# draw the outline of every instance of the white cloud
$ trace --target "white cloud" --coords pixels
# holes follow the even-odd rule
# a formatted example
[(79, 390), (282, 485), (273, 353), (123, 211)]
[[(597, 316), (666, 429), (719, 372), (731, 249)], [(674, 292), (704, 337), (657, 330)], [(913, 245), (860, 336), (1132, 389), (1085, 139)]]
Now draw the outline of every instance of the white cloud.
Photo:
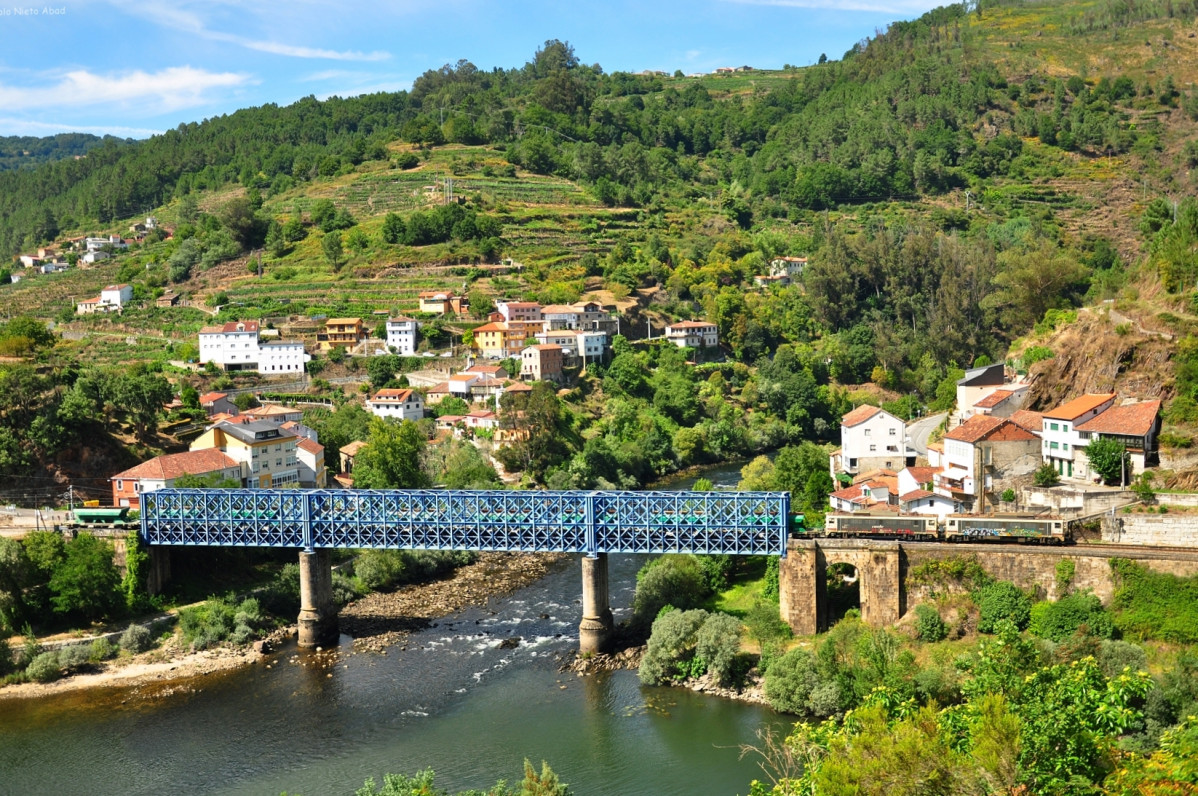
[(872, 0), (724, 0), (737, 4), (839, 11), (848, 11), (884, 13), (902, 15), (919, 14), (944, 3), (931, 0), (880, 0), (876, 2)]
[(48, 83), (41, 85), (17, 86), (0, 83), (0, 106), (11, 112), (49, 108), (75, 108), (105, 105), (152, 115), (205, 104), (210, 101), (209, 93), (216, 89), (236, 88), (252, 81), (248, 75), (229, 72), (216, 73), (187, 66), (166, 68), (152, 74), (139, 70), (101, 75), (84, 70), (47, 74)]
[[(212, 29), (200, 15), (185, 8), (186, 3), (172, 2), (142, 2), (138, 0), (116, 0), (115, 4), (150, 21), (172, 29), (196, 35), (209, 40), (228, 43), (261, 52), (289, 57), (345, 61), (374, 62), (391, 59), (390, 53), (383, 51), (364, 52), (353, 50), (342, 51), (282, 42), (249, 36), (245, 36)], [(243, 18), (252, 13), (267, 16), (266, 22), (277, 22), (279, 16), (294, 13), (295, 9), (269, 6), (241, 8), (234, 2), (230, 7)], [(205, 3), (204, 8), (210, 8), (220, 4)], [(330, 9), (324, 8), (321, 13), (331, 13)]]
[(98, 135), (110, 134), (119, 137), (144, 138), (161, 133), (164, 130), (121, 126), (109, 126), (54, 122), (35, 121), (17, 118), (8, 118), (0, 117), (0, 135), (19, 135), (44, 136), (67, 132), (90, 133)]

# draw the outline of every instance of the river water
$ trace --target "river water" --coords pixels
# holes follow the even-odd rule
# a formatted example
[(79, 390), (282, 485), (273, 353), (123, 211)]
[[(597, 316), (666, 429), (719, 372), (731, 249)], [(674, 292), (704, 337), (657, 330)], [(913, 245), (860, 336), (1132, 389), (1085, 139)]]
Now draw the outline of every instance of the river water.
[[(0, 794), (134, 794), (191, 793), (242, 794), (351, 794), (368, 777), (433, 767), (439, 785), (454, 790), (488, 786), (500, 777), (519, 782), (523, 760), (547, 761), (576, 794), (738, 794), (760, 773), (753, 758), (739, 759), (739, 744), (756, 742), (756, 731), (767, 725), (785, 729), (789, 723), (766, 709), (674, 689), (641, 687), (634, 671), (584, 677), (557, 672), (557, 657), (576, 648), (580, 612), (580, 565), (575, 558), (543, 580), (509, 598), (446, 618), (385, 654), (346, 654), (329, 667), (326, 658), (286, 647), (262, 665), (163, 686), (103, 689), (40, 700), (0, 700)], [(627, 617), (635, 575), (644, 558), (626, 555), (609, 561), (613, 606), (617, 621)], [(738, 464), (701, 473), (721, 486), (736, 484)], [(521, 639), (515, 649), (500, 646), (514, 637)], [(350, 638), (342, 636), (342, 652), (350, 652)], [(665, 488), (687, 488), (683, 479)]]

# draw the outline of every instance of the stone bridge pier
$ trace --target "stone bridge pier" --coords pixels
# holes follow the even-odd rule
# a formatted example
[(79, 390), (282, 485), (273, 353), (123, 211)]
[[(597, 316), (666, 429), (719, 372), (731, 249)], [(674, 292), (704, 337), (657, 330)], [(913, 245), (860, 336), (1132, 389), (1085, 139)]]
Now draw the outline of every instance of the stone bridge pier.
[(782, 559), (780, 569), (780, 609), (782, 619), (788, 623), (797, 635), (810, 635), (824, 630), (828, 627), (827, 569), (831, 564), (844, 563), (852, 565), (858, 574), (862, 620), (872, 626), (885, 626), (897, 622), (906, 611), (902, 577), (902, 551), (899, 542), (837, 541), (831, 544), (809, 540), (789, 540), (787, 558)]
[(582, 654), (609, 652), (614, 624), (610, 607), (607, 554), (600, 553), (582, 558), (583, 602), (582, 616), (579, 628), (579, 650)]
[(298, 645), (302, 647), (312, 647), (336, 642), (338, 635), (337, 610), (333, 599), (331, 553), (328, 549), (302, 551), (299, 553), (300, 581), (300, 612), (298, 618)]

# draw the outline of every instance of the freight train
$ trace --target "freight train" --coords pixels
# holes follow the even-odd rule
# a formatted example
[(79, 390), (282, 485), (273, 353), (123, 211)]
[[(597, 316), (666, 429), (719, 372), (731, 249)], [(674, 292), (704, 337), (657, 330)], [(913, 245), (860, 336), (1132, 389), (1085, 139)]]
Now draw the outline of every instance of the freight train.
[(809, 536), (819, 535), (831, 538), (859, 538), (910, 541), (1030, 543), (1057, 545), (1072, 542), (1070, 522), (1059, 517), (1035, 518), (1000, 516), (949, 515), (942, 522), (932, 515), (880, 515), (831, 513), (826, 515), (824, 529), (806, 529), (791, 527), (796, 535)]

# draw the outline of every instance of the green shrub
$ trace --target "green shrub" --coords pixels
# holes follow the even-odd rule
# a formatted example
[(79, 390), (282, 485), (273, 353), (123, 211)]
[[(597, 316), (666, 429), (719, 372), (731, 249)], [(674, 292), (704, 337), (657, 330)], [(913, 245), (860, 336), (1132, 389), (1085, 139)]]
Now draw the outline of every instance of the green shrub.
[(1104, 675), (1108, 677), (1115, 677), (1127, 669), (1133, 672), (1146, 671), (1148, 667), (1148, 662), (1145, 650), (1136, 644), (1120, 640), (1102, 640), (1097, 658)]
[(1056, 588), (1056, 592), (1059, 597), (1065, 595), (1068, 591), (1072, 583), (1076, 570), (1076, 563), (1071, 559), (1062, 559), (1056, 563), (1054, 570), (1054, 579)]
[(768, 703), (777, 711), (819, 717), (830, 716), (841, 709), (843, 697), (842, 686), (834, 679), (825, 677), (815, 656), (803, 649), (797, 648), (787, 652), (772, 663), (765, 676), (764, 692)]
[(732, 683), (734, 663), (740, 648), (741, 632), (741, 623), (735, 618), (725, 613), (715, 613), (710, 615), (699, 629), (696, 638), (696, 659), (706, 661), (706, 671), (714, 674), (722, 686)]
[(91, 662), (91, 645), (70, 645), (59, 648), (57, 652), (59, 667), (65, 670), (76, 670), (87, 665)]
[(1036, 470), (1033, 475), (1033, 482), (1036, 486), (1045, 487), (1053, 486), (1060, 482), (1059, 475), (1054, 467), (1051, 463), (1045, 463)]
[(1031, 346), (1023, 352), (1022, 361), (1024, 367), (1030, 367), (1037, 362), (1056, 357), (1055, 353), (1049, 348), (1045, 346)]
[(141, 624), (131, 624), (120, 637), (119, 644), (120, 648), (132, 654), (144, 652), (152, 646), (153, 640), (150, 630)]
[(915, 626), (916, 635), (921, 641), (930, 643), (942, 640), (948, 635), (948, 628), (935, 607), (926, 603), (920, 603), (915, 610), (916, 615)]
[(58, 658), (58, 653), (54, 651), (39, 653), (29, 664), (26, 668), (26, 675), (35, 682), (42, 683), (49, 683), (61, 679), (62, 673)]
[(650, 561), (638, 572), (633, 611), (633, 623), (642, 628), (649, 624), (666, 605), (682, 610), (697, 608), (710, 594), (708, 583), (697, 557), (692, 555), (669, 555)]
[(709, 589), (712, 593), (717, 593), (727, 588), (729, 577), (733, 569), (732, 557), (728, 555), (703, 555), (697, 557), (699, 561)]
[(1017, 496), (1015, 490), (1008, 488), (1003, 491), (1001, 495), (1001, 501), (1010, 503), (1015, 501)]
[(15, 671), (16, 667), (16, 657), (11, 646), (6, 638), (0, 638), (0, 678), (5, 677)]
[(114, 658), (118, 652), (119, 648), (106, 638), (97, 638), (91, 643), (89, 658), (90, 662), (97, 663)]
[(1009, 619), (1019, 630), (1025, 629), (1030, 619), (1031, 599), (1009, 581), (999, 581), (982, 588), (976, 593), (974, 598), (979, 608), (979, 616), (978, 631), (985, 633), (994, 633), (998, 622)]
[(639, 680), (646, 685), (656, 685), (678, 675), (678, 664), (689, 661), (693, 658), (697, 632), (709, 615), (705, 610), (671, 610), (664, 613), (652, 623), (652, 629), (645, 654), (642, 659), (638, 673)]
[(1125, 559), (1111, 559), (1111, 566), (1116, 578), (1117, 586), (1112, 603), (1114, 625), (1123, 635), (1138, 639), (1154, 639), (1186, 644), (1198, 643), (1198, 576), (1184, 578), (1169, 574), (1154, 572), (1143, 566)]
[(372, 590), (385, 589), (401, 581), (404, 571), (403, 560), (400, 551), (394, 550), (365, 550), (360, 553), (353, 566), (355, 575), (365, 588)]
[(228, 639), (236, 644), (244, 644), (258, 636), (260, 627), (265, 623), (258, 601), (252, 598), (239, 602), (230, 594), (226, 598), (211, 599), (199, 605), (180, 610), (179, 615), (180, 630), (184, 641), (195, 650), (207, 649)]
[(1113, 623), (1096, 595), (1088, 592), (1068, 595), (1054, 602), (1041, 602), (1032, 607), (1028, 629), (1033, 635), (1058, 642), (1065, 641), (1084, 627), (1088, 635), (1098, 638), (1109, 639), (1114, 631)]

